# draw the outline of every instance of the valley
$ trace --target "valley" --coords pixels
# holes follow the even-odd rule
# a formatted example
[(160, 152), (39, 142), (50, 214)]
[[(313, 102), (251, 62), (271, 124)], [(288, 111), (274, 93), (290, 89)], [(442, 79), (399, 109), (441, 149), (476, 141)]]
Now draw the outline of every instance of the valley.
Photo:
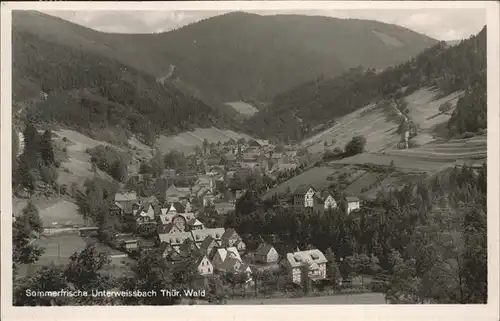
[[(97, 304), (173, 305), (185, 300), (214, 304), (350, 304), (484, 302), (485, 284), (460, 279), (457, 285), (453, 276), (485, 269), (486, 170), (487, 151), (485, 30), (452, 46), (399, 26), (374, 21), (291, 15), (263, 16), (238, 12), (212, 17), (169, 32), (150, 34), (117, 34), (94, 31), (42, 13), (25, 11), (13, 15), (13, 180), (13, 218), (15, 278), (15, 300), (20, 306), (30, 302), (18, 287), (26, 284), (39, 289), (47, 276), (55, 283), (78, 288), (108, 286), (120, 291), (190, 287), (209, 291), (209, 298), (134, 298), (91, 302)], [(77, 298), (63, 302), (35, 300), (37, 305), (87, 304)], [(90, 272), (91, 281), (81, 281), (80, 263)], [(470, 260), (463, 267), (455, 268), (457, 260)], [(445, 283), (452, 294), (441, 291)], [(457, 247), (452, 257), (448, 247)]]

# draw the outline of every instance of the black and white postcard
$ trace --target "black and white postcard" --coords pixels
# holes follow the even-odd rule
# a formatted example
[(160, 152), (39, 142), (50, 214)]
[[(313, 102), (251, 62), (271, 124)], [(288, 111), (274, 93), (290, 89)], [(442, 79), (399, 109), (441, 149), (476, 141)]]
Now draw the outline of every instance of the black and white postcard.
[(188, 2), (8, 2), (2, 5), (2, 90), (1, 119), (2, 320), (55, 319), (146, 319), (235, 320), (376, 319), (405, 319), (498, 320), (499, 310), (499, 44), (498, 2), (381, 1), (315, 2), (258, 1)]

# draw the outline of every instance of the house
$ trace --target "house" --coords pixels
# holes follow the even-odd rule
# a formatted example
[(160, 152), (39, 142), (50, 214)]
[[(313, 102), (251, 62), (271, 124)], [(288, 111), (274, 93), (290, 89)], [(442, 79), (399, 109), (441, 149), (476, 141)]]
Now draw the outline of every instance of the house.
[(192, 237), (191, 232), (177, 232), (179, 233), (163, 234), (158, 234), (158, 243), (160, 244), (163, 242), (170, 244), (174, 250), (179, 251), (180, 246), (184, 243), (186, 239), (192, 239)]
[(195, 263), (197, 267), (199, 274), (200, 275), (204, 276), (211, 275), (213, 274), (214, 268), (207, 255), (201, 255), (196, 258)]
[(196, 230), (202, 230), (204, 229), (204, 225), (197, 219), (193, 218), (187, 222), (188, 229), (191, 231)]
[(235, 204), (227, 202), (222, 202), (220, 203), (216, 203), (214, 204), (216, 212), (220, 215), (225, 215), (229, 213), (230, 212), (235, 210)]
[(351, 212), (356, 210), (360, 208), (360, 200), (358, 197), (354, 196), (348, 196), (346, 197), (347, 209), (347, 214), (350, 214)]
[(221, 248), (217, 249), (213, 258), (212, 263), (215, 268), (223, 272), (228, 271), (234, 270), (235, 266), (236, 266), (236, 262), (243, 263), (238, 251), (235, 247), (230, 247), (228, 248)]
[(198, 190), (202, 187), (204, 187), (211, 191), (213, 194), (215, 191), (215, 182), (214, 178), (208, 175), (200, 175), (197, 180), (193, 187), (193, 190)]
[(197, 244), (201, 245), (202, 242), (209, 236), (213, 238), (218, 244), (220, 244), (222, 235), (224, 234), (225, 230), (224, 228), (208, 228), (210, 229), (196, 230), (191, 231), (192, 237), (192, 238)]
[(202, 198), (202, 203), (204, 207), (210, 206), (214, 204), (215, 200), (215, 195), (214, 197), (213, 193), (209, 190), (203, 194), (201, 198)]
[(138, 198), (136, 192), (130, 192), (128, 193), (117, 193), (115, 194), (113, 211), (120, 215), (133, 214), (134, 210), (138, 209), (140, 205), (138, 204), (140, 203)]
[(184, 240), (184, 241), (179, 247), (178, 251), (181, 256), (184, 257), (190, 257), (193, 253), (197, 253), (198, 249), (198, 247), (194, 241), (190, 238), (188, 238)]
[(241, 238), (233, 228), (228, 228), (230, 229), (225, 230), (221, 238), (221, 246), (224, 247), (228, 248), (232, 247), (236, 247), (239, 252), (242, 252), (246, 250), (246, 246), (244, 242), (243, 242)]
[(189, 199), (190, 193), (190, 192), (189, 188), (178, 188), (173, 184), (172, 183), (170, 187), (166, 189), (165, 194), (165, 200), (166, 202), (171, 203), (179, 201), (182, 199)]
[(123, 240), (121, 245), (123, 249), (127, 252), (131, 252), (137, 250), (138, 250), (138, 243), (137, 239), (127, 239)]
[(312, 250), (300, 251), (293, 253), (287, 253), (286, 257), (283, 264), (287, 271), (288, 277), (291, 282), (298, 283), (300, 284), (303, 280), (302, 281), (303, 268), (307, 268), (308, 276), (310, 278), (313, 280), (326, 279), (326, 266), (327, 260), (324, 254), (320, 251), (316, 249)]
[(333, 197), (329, 192), (325, 191), (321, 194), (321, 197), (324, 201), (324, 209), (326, 210), (333, 209), (337, 207), (337, 203)]
[(269, 142), (265, 140), (254, 139), (250, 141), (249, 144), (250, 147), (255, 147), (262, 148), (266, 146), (269, 146)]
[(158, 205), (160, 203), (158, 199), (153, 195), (154, 196), (144, 197), (140, 198), (139, 203), (142, 204), (147, 204), (145, 203), (152, 204), (154, 206)]
[(177, 254), (179, 253), (173, 248), (173, 246), (169, 243), (165, 242), (161, 242), (158, 247), (161, 254), (163, 258), (168, 258), (170, 259), (174, 253)]
[(266, 243), (261, 243), (257, 249), (254, 256), (255, 260), (255, 262), (265, 264), (277, 262), (279, 257), (278, 253), (275, 248), (271, 245)]
[(313, 208), (315, 199), (314, 197), (316, 193), (316, 191), (312, 186), (306, 185), (301, 185), (294, 191), (293, 196), (293, 200), (294, 206), (299, 207)]
[(124, 202), (137, 202), (138, 200), (137, 193), (135, 192), (129, 192), (127, 193), (116, 193), (115, 196), (114, 201), (117, 202), (121, 203)]
[(214, 255), (216, 250), (219, 246), (218, 242), (211, 236), (209, 235), (203, 240), (199, 246), (199, 250), (202, 254), (207, 256), (208, 258), (212, 259)]
[(156, 216), (160, 214), (160, 209), (152, 204), (145, 203), (144, 205), (133, 211), (133, 214), (135, 218), (137, 223), (140, 224), (146, 223), (155, 222), (155, 220)]
[(163, 208), (161, 209), (161, 213), (159, 214), (159, 218), (160, 224), (168, 228), (172, 228), (169, 225), (175, 226), (177, 230), (184, 232), (188, 226), (187, 227), (187, 222), (188, 222), (195, 218), (194, 213), (178, 213), (174, 206), (173, 207), (173, 203), (169, 209)]

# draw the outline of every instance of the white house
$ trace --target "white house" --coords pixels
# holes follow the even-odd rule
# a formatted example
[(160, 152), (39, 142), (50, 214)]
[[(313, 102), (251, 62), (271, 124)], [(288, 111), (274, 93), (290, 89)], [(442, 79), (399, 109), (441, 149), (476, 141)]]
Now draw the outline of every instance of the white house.
[(198, 271), (200, 275), (204, 276), (208, 275), (212, 275), (214, 269), (212, 264), (206, 255), (203, 255), (198, 258), (196, 262)]
[(307, 267), (308, 271), (308, 275), (312, 280), (326, 279), (326, 266), (327, 260), (325, 256), (321, 251), (315, 249), (313, 250), (300, 251), (293, 253), (287, 253), (286, 258), (284, 261), (284, 265), (287, 270), (289, 280), (295, 283), (302, 283), (302, 268)]
[(279, 257), (278, 253), (275, 248), (271, 245), (266, 243), (261, 243), (263, 244), (260, 244), (255, 253), (255, 261), (258, 263), (263, 263), (265, 264), (277, 262)]
[(303, 185), (298, 187), (295, 191), (293, 196), (294, 204), (297, 207), (307, 207), (311, 208), (314, 207), (314, 197), (316, 193), (316, 190), (311, 186)]
[(347, 214), (350, 214), (351, 212), (356, 210), (360, 208), (360, 201), (358, 197), (352, 196), (348, 196), (347, 198), (346, 196), (347, 208)]

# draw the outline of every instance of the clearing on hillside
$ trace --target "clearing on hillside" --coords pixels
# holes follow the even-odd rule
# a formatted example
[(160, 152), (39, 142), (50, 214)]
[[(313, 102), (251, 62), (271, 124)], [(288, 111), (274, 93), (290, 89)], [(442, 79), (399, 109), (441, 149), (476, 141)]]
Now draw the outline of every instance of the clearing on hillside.
[(258, 109), (250, 104), (249, 104), (245, 102), (239, 101), (237, 102), (227, 102), (226, 104), (230, 106), (234, 109), (241, 114), (242, 114), (249, 117), (253, 116), (254, 114), (258, 112)]
[[(332, 149), (338, 147), (343, 149), (348, 142), (356, 135), (364, 135), (367, 141), (366, 151), (371, 152), (378, 152), (395, 147), (402, 137), (396, 132), (399, 124), (391, 120), (388, 111), (374, 104), (370, 104), (341, 118), (331, 127), (302, 142), (301, 146), (307, 146), (310, 152), (321, 152), (325, 149), (324, 144), (325, 140), (329, 145), (332, 141), (336, 142), (328, 147)], [(438, 124), (445, 122), (450, 118), (450, 113), (445, 114), (439, 113), (439, 105), (449, 101), (453, 108), (462, 92), (453, 93), (442, 98), (436, 99), (437, 91), (430, 88), (422, 88), (405, 97), (410, 112), (409, 116), (413, 120), (420, 130), (419, 134), (412, 139), (421, 145), (434, 140), (429, 134), (430, 130)]]
[(213, 127), (209, 128), (199, 128), (194, 131), (186, 132), (173, 136), (168, 136), (160, 135), (157, 144), (160, 151), (165, 154), (173, 150), (177, 150), (186, 154), (193, 154), (196, 146), (202, 147), (204, 139), (207, 139), (209, 143), (216, 143), (220, 141), (222, 143), (232, 139), (237, 140), (241, 138), (252, 139), (251, 137), (245, 134), (235, 132), (231, 130), (223, 130)]
[(331, 183), (327, 178), (338, 170), (334, 168), (324, 166), (326, 167), (314, 167), (304, 172), (273, 188), (267, 192), (264, 196), (265, 199), (269, 199), (276, 194), (286, 193), (288, 189), (292, 192), (301, 185), (306, 185), (310, 184), (315, 188), (320, 190), (326, 188)]

